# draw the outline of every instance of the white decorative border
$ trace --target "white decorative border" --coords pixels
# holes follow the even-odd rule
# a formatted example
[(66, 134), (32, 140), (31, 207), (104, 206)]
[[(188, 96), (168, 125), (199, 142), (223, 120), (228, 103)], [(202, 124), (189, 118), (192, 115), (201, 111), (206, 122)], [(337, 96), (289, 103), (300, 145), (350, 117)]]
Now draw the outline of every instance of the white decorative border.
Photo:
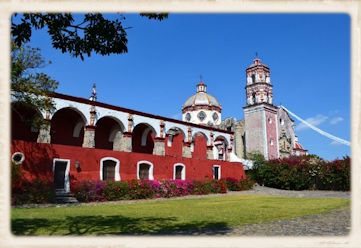
[(150, 162), (145, 160), (140, 160), (142, 161), (138, 161), (137, 166), (137, 177), (138, 181), (140, 179), (139, 174), (139, 170), (140, 164), (145, 163), (143, 164), (148, 164), (150, 165), (149, 172), (149, 180), (154, 180), (153, 171), (153, 167), (154, 169), (153, 163)]
[(70, 178), (69, 174), (70, 170), (70, 159), (64, 159), (58, 158), (54, 158), (53, 161), (53, 166), (52, 170), (54, 175), (55, 169), (55, 164), (57, 161), (66, 162), (67, 162), (66, 170), (65, 171), (64, 186), (65, 192), (70, 192)]
[(173, 180), (176, 180), (176, 168), (177, 166), (181, 166), (183, 167), (181, 176), (181, 180), (185, 180), (186, 178), (186, 166), (184, 164), (180, 163), (176, 163), (175, 165), (174, 163), (173, 170)]
[(100, 176), (100, 180), (103, 180), (103, 162), (107, 160), (110, 160), (116, 162), (115, 171), (115, 181), (119, 181), (121, 180), (120, 173), (120, 161), (117, 159), (113, 157), (105, 157), (100, 160), (100, 167), (99, 165), (100, 170), (99, 174)]

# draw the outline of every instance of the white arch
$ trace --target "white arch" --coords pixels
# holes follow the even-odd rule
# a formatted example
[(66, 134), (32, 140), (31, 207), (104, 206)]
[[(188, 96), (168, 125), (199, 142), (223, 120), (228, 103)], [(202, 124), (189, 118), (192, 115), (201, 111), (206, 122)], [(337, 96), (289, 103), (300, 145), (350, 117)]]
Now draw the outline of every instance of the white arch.
[(78, 112), (82, 117), (85, 123), (85, 125), (88, 125), (90, 122), (90, 105), (82, 103), (77, 102), (75, 101), (67, 100), (59, 98), (53, 98), (54, 103), (54, 107), (56, 111), (53, 113), (51, 118), (53, 118), (54, 114), (58, 111), (64, 108), (69, 108), (74, 110)]
[(124, 132), (125, 128), (125, 126), (123, 122), (118, 118), (114, 116), (106, 115), (101, 116), (99, 119), (96, 120), (95, 127), (101, 119), (105, 118), (109, 118), (115, 121), (120, 127), (121, 132)]
[(142, 161), (138, 161), (137, 166), (137, 177), (138, 181), (140, 179), (139, 174), (140, 164), (146, 164), (150, 165), (149, 172), (149, 178), (147, 179), (152, 180), (154, 180), (153, 171), (153, 167), (154, 167), (152, 163), (148, 161), (144, 160), (140, 160)]
[(180, 163), (176, 163), (175, 165), (174, 163), (173, 170), (173, 180), (177, 179), (176, 178), (176, 167), (179, 166), (183, 167), (181, 176), (181, 180), (185, 180), (186, 176), (186, 166), (184, 164)]
[(226, 145), (229, 146), (229, 142), (225, 136), (223, 135), (217, 135), (214, 139), (215, 142), (217, 139), (221, 139), (225, 141)]
[(115, 181), (119, 181), (121, 180), (120, 173), (120, 161), (118, 159), (111, 157), (105, 157), (100, 160), (100, 180), (103, 180), (103, 162), (107, 160), (110, 160), (116, 162), (115, 171)]
[(201, 134), (206, 138), (207, 144), (208, 146), (209, 138), (203, 131), (197, 131), (193, 133), (192, 136), (192, 141), (194, 141), (196, 135)]
[(133, 123), (132, 132), (136, 126), (140, 124), (144, 124), (148, 126), (152, 127), (153, 130), (157, 137), (159, 135), (160, 131), (160, 120), (158, 119), (154, 119), (149, 117), (137, 115), (133, 115)]
[(174, 136), (169, 134), (173, 131), (174, 129), (176, 133), (180, 133), (183, 135), (183, 139), (184, 143), (187, 139), (185, 138), (187, 138), (184, 131), (180, 128), (176, 126), (172, 126), (172, 127), (168, 129), (166, 133), (168, 136), (167, 143), (168, 147), (171, 147), (173, 142), (173, 138)]
[(76, 108), (71, 106), (64, 106), (62, 107), (57, 109), (53, 114), (51, 118), (52, 120), (56, 114), (60, 111), (64, 109), (69, 109), (74, 111), (79, 114), (81, 118), (84, 123), (85, 126), (87, 123), (87, 119), (83, 112)]

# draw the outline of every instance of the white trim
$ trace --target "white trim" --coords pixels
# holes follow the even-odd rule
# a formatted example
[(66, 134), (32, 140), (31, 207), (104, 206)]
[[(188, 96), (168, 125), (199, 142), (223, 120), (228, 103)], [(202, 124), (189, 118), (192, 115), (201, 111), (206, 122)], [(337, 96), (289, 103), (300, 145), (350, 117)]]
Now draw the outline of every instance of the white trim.
[(54, 158), (53, 161), (53, 174), (54, 176), (55, 168), (55, 163), (58, 161), (63, 162), (67, 162), (66, 170), (65, 171), (64, 182), (64, 186), (65, 192), (70, 192), (70, 179), (69, 175), (70, 167), (70, 159), (66, 159)]
[(120, 161), (118, 159), (111, 157), (105, 157), (100, 160), (100, 180), (103, 180), (103, 162), (107, 160), (110, 160), (116, 162), (115, 171), (115, 181), (119, 181), (121, 180), (120, 173)]
[(177, 166), (181, 166), (183, 167), (181, 175), (181, 180), (185, 180), (186, 173), (185, 169), (186, 171), (186, 168), (184, 164), (180, 163), (176, 163), (175, 165), (174, 163), (173, 170), (173, 180), (176, 180), (176, 168)]
[[(14, 164), (18, 165), (22, 164), (25, 159), (25, 155), (21, 152), (14, 152), (11, 157), (11, 159)], [(20, 161), (16, 161), (15, 162), (14, 157), (18, 155), (22, 156), (21, 157)]]
[(138, 161), (137, 164), (137, 177), (138, 181), (140, 179), (139, 174), (139, 170), (140, 164), (144, 164), (142, 163), (150, 165), (149, 172), (149, 176), (148, 180), (154, 180), (153, 171), (153, 167), (154, 167), (152, 163), (148, 161), (142, 160), (140, 161)]
[[(221, 178), (221, 166), (219, 165), (213, 165), (212, 168), (212, 173), (213, 179), (218, 180), (222, 179)], [(218, 179), (215, 179), (214, 171), (214, 167), (215, 169), (216, 167), (220, 168), (218, 170)]]

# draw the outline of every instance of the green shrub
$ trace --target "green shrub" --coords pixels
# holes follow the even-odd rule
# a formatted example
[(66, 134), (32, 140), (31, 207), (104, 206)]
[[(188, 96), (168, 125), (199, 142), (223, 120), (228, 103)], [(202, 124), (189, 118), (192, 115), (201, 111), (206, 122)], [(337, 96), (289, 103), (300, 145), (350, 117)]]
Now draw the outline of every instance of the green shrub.
[(129, 194), (129, 187), (128, 183), (124, 182), (118, 182), (108, 181), (105, 186), (103, 190), (104, 198), (109, 201), (121, 200), (126, 199), (132, 199)]
[(54, 190), (53, 183), (47, 180), (41, 179), (35, 179), (31, 181), (24, 180), (20, 183), (12, 187), (11, 197), (12, 205), (31, 204), (53, 203), (55, 196)]
[(338, 159), (328, 162), (313, 156), (304, 156), (298, 157), (294, 156), (275, 160), (265, 161), (254, 169), (249, 174), (258, 184), (270, 187), (291, 190), (304, 190), (309, 189), (332, 190), (350, 190), (350, 158), (346, 157), (342, 159)]

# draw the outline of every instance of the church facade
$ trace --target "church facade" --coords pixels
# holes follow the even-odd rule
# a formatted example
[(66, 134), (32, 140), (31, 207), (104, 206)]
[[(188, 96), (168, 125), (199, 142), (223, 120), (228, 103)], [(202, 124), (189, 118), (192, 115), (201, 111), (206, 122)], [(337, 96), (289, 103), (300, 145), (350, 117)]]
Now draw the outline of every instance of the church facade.
[[(234, 118), (227, 118), (222, 121), (220, 120), (222, 107), (214, 97), (206, 93), (206, 85), (201, 81), (197, 86), (197, 93), (188, 99), (182, 109), (183, 119), (185, 121), (211, 126), (234, 132), (234, 139), (233, 150), (236, 158), (245, 159), (250, 153), (257, 153), (261, 154), (267, 159), (275, 159), (294, 155), (298, 156), (307, 154), (307, 150), (305, 150), (299, 142), (294, 129), (295, 125), (293, 120), (284, 109), (273, 104), (273, 87), (270, 77), (270, 70), (268, 66), (262, 63), (260, 59), (256, 57), (253, 62), (246, 70), (246, 81), (245, 85), (246, 97), (246, 103), (243, 109), (244, 113), (244, 120), (237, 120)], [(226, 149), (216, 145), (220, 154)]]
[[(245, 178), (244, 163), (247, 154), (257, 152), (263, 154), (267, 160), (292, 155), (301, 155), (307, 153), (298, 142), (295, 134), (293, 121), (283, 109), (273, 105), (273, 99), (269, 68), (256, 58), (251, 66), (246, 70), (247, 80), (246, 86), (247, 98), (244, 114), (245, 119), (237, 121), (235, 118), (221, 119), (222, 108), (217, 99), (207, 93), (207, 88), (204, 82), (198, 83), (196, 94), (187, 99), (182, 108), (182, 121), (98, 102), (95, 85), (90, 99), (82, 98), (55, 93), (51, 96), (55, 107), (55, 111), (40, 111), (17, 102), (12, 102), (12, 138), (11, 143), (12, 159), (14, 163), (20, 164), (25, 176), (29, 178), (45, 178), (53, 180), (56, 188), (71, 193), (71, 182), (84, 179), (117, 181), (134, 179), (159, 180), (165, 179), (190, 180), (220, 179), (228, 177), (239, 179)], [(43, 124), (39, 127), (32, 124), (34, 118), (41, 118)]]

